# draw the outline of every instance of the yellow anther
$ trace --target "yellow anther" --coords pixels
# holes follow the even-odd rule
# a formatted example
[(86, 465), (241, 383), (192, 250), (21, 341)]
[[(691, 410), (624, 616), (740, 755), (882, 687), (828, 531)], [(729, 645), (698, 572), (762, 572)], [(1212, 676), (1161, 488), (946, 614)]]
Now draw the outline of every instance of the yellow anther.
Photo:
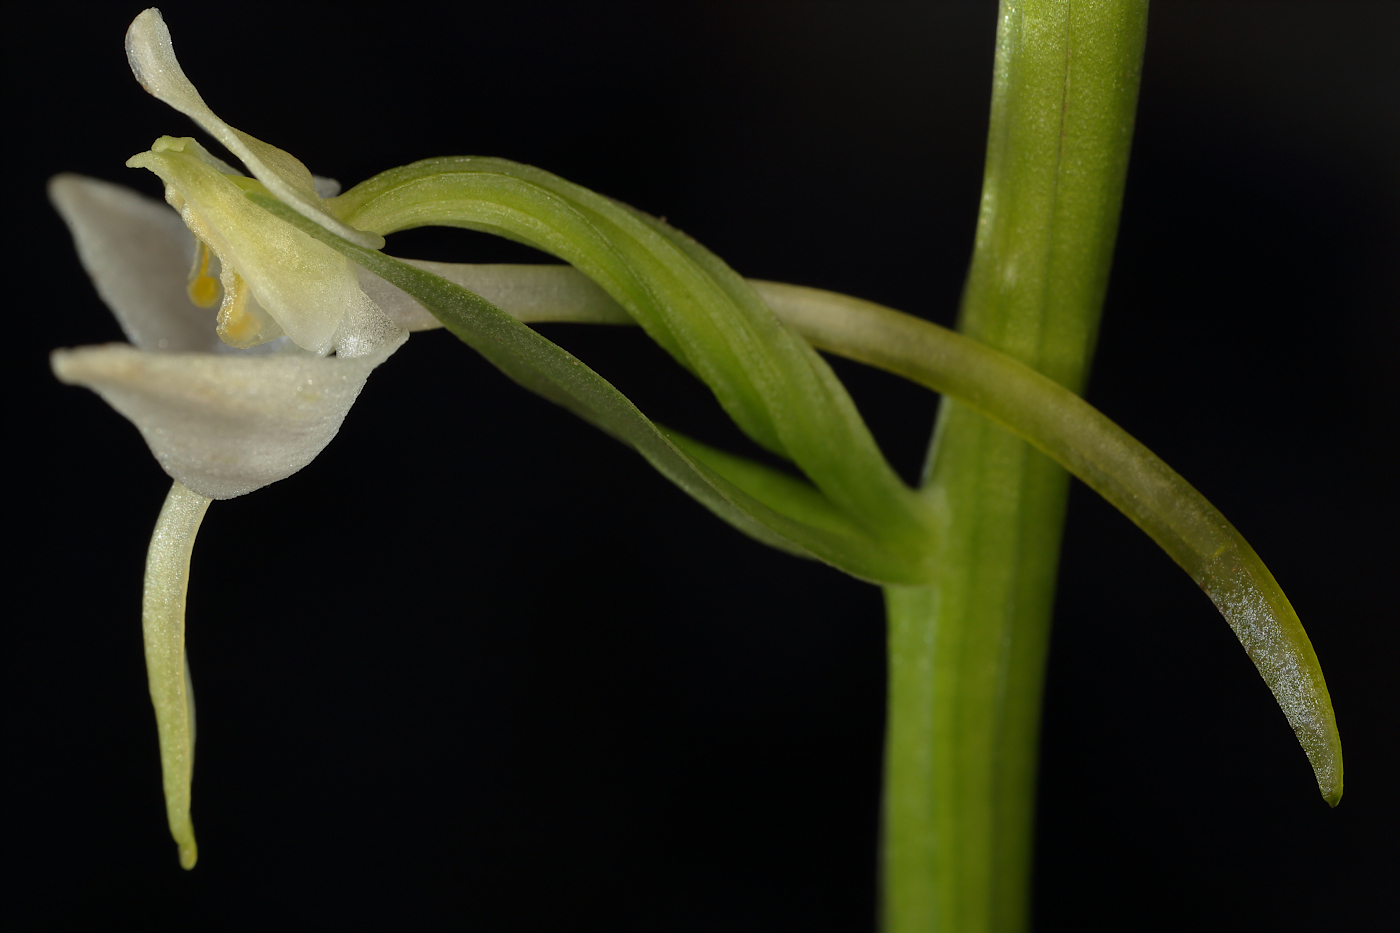
[(218, 280), (208, 274), (210, 259), (210, 249), (201, 241), (197, 241), (195, 257), (187, 282), (187, 293), (192, 303), (201, 308), (209, 308), (218, 302), (220, 295), (220, 286)]
[(207, 275), (203, 275), (191, 281), (187, 288), (190, 299), (197, 306), (201, 308), (210, 308), (219, 301), (219, 283), (217, 279)]

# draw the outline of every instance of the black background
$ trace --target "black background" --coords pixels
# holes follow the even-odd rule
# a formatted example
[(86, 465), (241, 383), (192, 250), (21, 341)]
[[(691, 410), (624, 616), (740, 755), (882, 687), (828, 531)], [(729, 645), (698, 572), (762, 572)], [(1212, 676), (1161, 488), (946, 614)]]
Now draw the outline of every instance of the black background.
[[(6, 617), (7, 916), (31, 928), (96, 917), (199, 929), (350, 920), (505, 929), (872, 929), (884, 675), (879, 591), (747, 541), (675, 490), (626, 449), (514, 386), (443, 332), (417, 335), (378, 371), (328, 451), (292, 479), (210, 509), (194, 558), (188, 625), (200, 730), (194, 809), (201, 863), (185, 874), (166, 831), (138, 623), (144, 547), (168, 484), (134, 429), (89, 392), (58, 385), (46, 368), (50, 348), (122, 339), (83, 277), (41, 185), (54, 171), (78, 171), (160, 192), (154, 176), (121, 167), (159, 135), (197, 132), (130, 80), (120, 38), (136, 4), (26, 6), (6, 41), (10, 305), (8, 537), (16, 544)], [(1277, 929), (1382, 929), (1397, 876), (1395, 520), (1397, 169), (1396, 3), (1154, 3), (1133, 166), (1090, 400), (1164, 457), (1218, 505), (1263, 555), (1304, 619), (1327, 674), (1347, 753), (1346, 798), (1329, 811), (1281, 714), (1210, 603), (1149, 540), (1081, 485), (1072, 492), (1046, 705), (1034, 913), (1038, 930), (1163, 929), (1203, 923)], [(747, 275), (839, 289), (951, 324), (969, 253), (985, 137), (996, 8), (981, 4), (386, 5), (360, 16), (310, 6), (166, 5), (184, 68), (222, 117), (348, 183), (426, 155), (485, 154), (527, 161), (671, 220)], [(708, 398), (634, 332), (556, 326), (546, 331), (615, 381), (652, 416), (719, 443), (734, 438)], [(937, 401), (882, 374), (838, 366), (897, 468), (915, 475)], [(473, 235), (408, 233), (389, 240), (396, 253), (462, 261), (531, 259), (527, 250)]]

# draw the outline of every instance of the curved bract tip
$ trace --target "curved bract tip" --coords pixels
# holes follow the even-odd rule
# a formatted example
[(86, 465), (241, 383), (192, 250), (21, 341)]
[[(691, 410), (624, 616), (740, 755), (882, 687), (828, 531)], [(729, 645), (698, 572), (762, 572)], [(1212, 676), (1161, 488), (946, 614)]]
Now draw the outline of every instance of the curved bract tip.
[(1330, 695), (1314, 649), (1292, 605), (1258, 555), (1222, 516), (1216, 524), (1221, 541), (1213, 542), (1215, 553), (1210, 559), (1194, 562), (1189, 554), (1179, 560), (1220, 610), (1276, 699), (1307, 756), (1322, 795), (1332, 807), (1340, 801), (1343, 785), (1343, 767), (1341, 743)]

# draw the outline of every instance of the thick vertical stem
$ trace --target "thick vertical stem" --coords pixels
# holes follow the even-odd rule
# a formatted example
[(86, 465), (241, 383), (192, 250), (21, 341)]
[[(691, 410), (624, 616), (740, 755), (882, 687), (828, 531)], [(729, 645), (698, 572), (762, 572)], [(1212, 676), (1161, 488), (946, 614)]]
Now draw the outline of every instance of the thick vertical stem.
[[(1017, 931), (1028, 926), (1035, 770), (1043, 674), (1068, 477), (1058, 465), (970, 410), (945, 399), (931, 445), (924, 494), (940, 513), (939, 578), (932, 587), (887, 589), (890, 671), (883, 853), (885, 927), (889, 931)], [(1123, 191), (1145, 36), (1147, 0), (1002, 0), (987, 161), (975, 249), (961, 313), (961, 331), (1016, 357), (1077, 392), (1083, 385), (1097, 330)]]

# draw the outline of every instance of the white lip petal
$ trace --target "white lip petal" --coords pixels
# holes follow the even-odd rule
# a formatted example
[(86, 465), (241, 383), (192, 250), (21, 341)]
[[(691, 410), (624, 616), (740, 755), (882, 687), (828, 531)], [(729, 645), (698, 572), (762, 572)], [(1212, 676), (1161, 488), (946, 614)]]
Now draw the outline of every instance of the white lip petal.
[(48, 191), (51, 202), (69, 227), (81, 262), (104, 302), (112, 309), (129, 341), (144, 350), (214, 351), (219, 343), (213, 328), (213, 312), (192, 305), (185, 286), (193, 255), (193, 238), (181, 220), (164, 202), (150, 199), (124, 187), (76, 175), (59, 175), (50, 180)]
[(290, 154), (230, 126), (214, 114), (184, 73), (176, 58), (170, 33), (158, 9), (149, 8), (134, 19), (126, 34), (127, 57), (133, 73), (144, 89), (168, 105), (190, 117), (240, 159), (252, 174), (275, 196), (306, 217), (343, 237), (367, 248), (378, 249), (384, 245), (383, 237), (348, 226), (322, 209), (311, 174), (302, 163)]
[(163, 469), (173, 478), (199, 494), (219, 500), (239, 496), (291, 475), (309, 463), (334, 437), (371, 371), (398, 348), (407, 336), (402, 336), (368, 356), (322, 358), (298, 351), (259, 355), (218, 355), (206, 353), (147, 353), (122, 343), (55, 351), (50, 361), (59, 380), (91, 388), (138, 427)]

